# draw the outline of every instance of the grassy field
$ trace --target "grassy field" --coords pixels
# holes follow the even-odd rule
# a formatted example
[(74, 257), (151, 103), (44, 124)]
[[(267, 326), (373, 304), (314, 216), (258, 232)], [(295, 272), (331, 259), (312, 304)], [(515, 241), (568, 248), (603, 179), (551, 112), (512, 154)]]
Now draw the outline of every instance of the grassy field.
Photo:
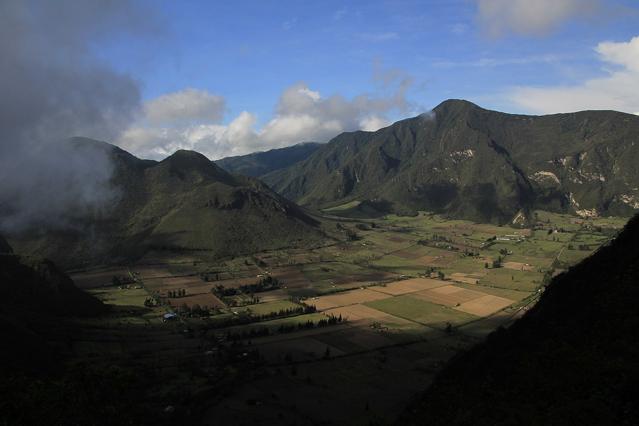
[(425, 325), (441, 329), (445, 329), (448, 323), (454, 326), (462, 325), (478, 318), (475, 316), (449, 308), (445, 306), (421, 300), (409, 295), (404, 295), (366, 303), (366, 305), (389, 314)]

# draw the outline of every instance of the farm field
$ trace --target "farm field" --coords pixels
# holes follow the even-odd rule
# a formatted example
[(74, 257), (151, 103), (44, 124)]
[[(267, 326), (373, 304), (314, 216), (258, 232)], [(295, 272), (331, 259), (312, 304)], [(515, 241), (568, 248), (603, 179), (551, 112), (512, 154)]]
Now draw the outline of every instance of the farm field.
[[(171, 375), (177, 362), (193, 361), (199, 379), (182, 387), (196, 398), (217, 393), (197, 415), (216, 423), (268, 424), (277, 419), (284, 424), (304, 422), (334, 424), (355, 421), (359, 424), (389, 424), (396, 420), (390, 413), (401, 413), (411, 395), (423, 389), (448, 358), (478, 342), (499, 326), (507, 326), (534, 304), (551, 276), (583, 259), (612, 237), (625, 221), (615, 218), (583, 219), (537, 211), (538, 222), (528, 229), (450, 220), (423, 212), (414, 217), (387, 216), (373, 219), (322, 217), (322, 225), (336, 242), (309, 250), (275, 250), (235, 258), (211, 260), (196, 254), (188, 258), (171, 259), (157, 254), (138, 263), (72, 273), (75, 283), (114, 307), (107, 317), (85, 321), (86, 333), (73, 347), (80, 359), (109, 358), (126, 352), (132, 363), (153, 365), (155, 369)], [(109, 328), (137, 330), (134, 339), (123, 332), (99, 333)], [(230, 376), (236, 384), (232, 389), (223, 388)], [(217, 368), (230, 363), (234, 368)], [(341, 206), (330, 212), (338, 215)]]

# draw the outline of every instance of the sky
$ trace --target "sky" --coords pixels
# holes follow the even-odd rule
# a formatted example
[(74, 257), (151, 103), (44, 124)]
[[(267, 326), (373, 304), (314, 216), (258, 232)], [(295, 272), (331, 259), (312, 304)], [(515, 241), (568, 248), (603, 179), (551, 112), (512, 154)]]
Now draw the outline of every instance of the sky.
[(0, 220), (0, 231), (15, 232), (35, 226), (72, 228), (81, 223), (78, 218), (105, 213), (119, 196), (111, 181), (115, 167), (104, 144), (66, 144), (70, 136), (82, 136), (113, 143), (139, 157), (160, 160), (180, 149), (196, 150), (211, 159), (279, 148), (307, 141), (325, 142), (345, 131), (374, 131), (401, 119), (425, 113), (448, 98), (467, 99), (483, 107), (513, 113), (544, 114), (592, 109), (612, 109), (632, 114), (639, 114), (639, 6), (636, 0), (359, 0), (347, 1), (249, 0), (0, 0)]
[(136, 83), (140, 102), (128, 122), (108, 134), (109, 141), (143, 158), (161, 159), (179, 149), (194, 149), (214, 159), (287, 146), (306, 141), (326, 142), (343, 131), (378, 129), (400, 119), (426, 112), (448, 98), (467, 99), (483, 107), (513, 113), (542, 114), (594, 109), (610, 109), (639, 114), (639, 6), (635, 0), (458, 0), (328, 1), (275, 0), (195, 1), (123, 1), (122, 14), (136, 16), (134, 25), (89, 36), (83, 54), (87, 60)]

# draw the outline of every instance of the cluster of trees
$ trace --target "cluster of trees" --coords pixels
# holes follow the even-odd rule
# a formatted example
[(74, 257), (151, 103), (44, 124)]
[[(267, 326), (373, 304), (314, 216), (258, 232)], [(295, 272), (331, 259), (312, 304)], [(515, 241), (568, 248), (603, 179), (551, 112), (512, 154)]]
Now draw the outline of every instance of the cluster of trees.
[(445, 274), (441, 271), (434, 267), (429, 266), (429, 267), (426, 268), (425, 273), (426, 276), (430, 276), (431, 274), (436, 273), (438, 278), (441, 280), (444, 280), (445, 278)]
[(155, 307), (161, 304), (159, 302), (156, 298), (152, 297), (148, 297), (150, 298), (146, 298), (144, 302), (144, 306), (149, 307)]
[(492, 236), (492, 237), (487, 238), (484, 243), (481, 244), (482, 249), (483, 248), (487, 248), (495, 244), (496, 242), (497, 237), (496, 236)]
[(247, 299), (238, 300), (234, 299), (226, 299), (224, 300), (227, 305), (231, 307), (245, 306), (250, 305), (258, 304), (260, 302), (260, 298), (256, 296), (254, 296)]
[[(353, 230), (349, 228), (344, 226), (340, 223), (339, 222), (336, 224), (336, 228), (341, 231), (345, 231), (346, 236), (348, 241), (356, 241), (361, 239), (361, 237)], [(359, 229), (366, 230), (364, 229), (359, 227), (359, 225), (355, 225)], [(367, 228), (365, 224), (363, 226)]]
[(119, 286), (131, 284), (136, 282), (134, 278), (130, 276), (122, 275), (115, 275), (112, 277), (112, 281), (113, 285)]
[[(579, 244), (577, 247), (578, 250), (585, 251), (590, 251), (591, 249), (591, 247), (589, 245), (585, 244)], [(575, 249), (573, 245), (574, 244), (569, 244), (568, 247), (569, 250), (573, 250)]]
[(187, 304), (183, 304), (177, 308), (177, 313), (182, 316), (197, 317), (206, 317), (210, 316), (211, 312), (210, 308), (206, 305), (193, 304), (190, 308)]
[(351, 229), (347, 229), (346, 232), (346, 234), (348, 241), (357, 241), (361, 239), (361, 238), (356, 232)]
[(242, 330), (238, 332), (234, 332), (228, 331), (226, 336), (227, 340), (231, 341), (247, 339), (265, 336), (278, 333), (283, 334), (292, 332), (299, 330), (318, 328), (336, 325), (346, 321), (341, 315), (337, 316), (331, 315), (328, 318), (320, 320), (316, 323), (310, 320), (304, 323), (292, 324), (281, 324), (278, 328), (272, 329), (267, 327), (253, 328), (246, 330)]
[(224, 328), (239, 325), (244, 325), (256, 322), (301, 315), (313, 313), (317, 311), (315, 305), (305, 305), (294, 308), (282, 309), (276, 312), (272, 312), (265, 314), (256, 315), (249, 312), (231, 317), (223, 318), (217, 320), (210, 326), (213, 328)]
[(255, 293), (268, 291), (278, 289), (281, 287), (280, 281), (276, 278), (269, 275), (268, 276), (261, 278), (259, 282), (255, 284), (243, 285), (238, 288), (244, 293)]
[(434, 234), (428, 239), (420, 239), (417, 243), (421, 245), (428, 246), (432, 246), (446, 249), (452, 251), (460, 251), (459, 247), (452, 245), (454, 243), (452, 239), (448, 237), (436, 234)]
[(281, 288), (281, 284), (278, 279), (269, 275), (260, 279), (257, 283), (239, 286), (238, 288), (227, 288), (220, 284), (210, 289), (212, 293), (219, 297), (226, 297), (241, 294), (250, 294), (269, 291)]
[(176, 290), (168, 291), (168, 293), (167, 293), (169, 298), (174, 298), (185, 297), (186, 295), (186, 289), (180, 289)]
[(431, 237), (431, 241), (453, 243), (453, 240), (445, 236), (442, 236), (437, 234), (433, 234)]
[[(492, 263), (492, 268), (501, 268), (504, 260), (502, 256), (497, 257), (499, 258), (493, 260)], [(489, 268), (490, 267), (488, 262), (486, 262), (484, 266), (485, 268)]]
[(220, 276), (218, 272), (213, 272), (215, 273), (210, 272), (212, 273), (201, 273), (200, 276), (201, 279), (206, 282), (214, 281), (218, 281), (220, 280)]
[(369, 230), (372, 228), (376, 228), (376, 224), (375, 223), (371, 223), (370, 226), (366, 224), (362, 223), (358, 223), (356, 226), (357, 229), (365, 231)]

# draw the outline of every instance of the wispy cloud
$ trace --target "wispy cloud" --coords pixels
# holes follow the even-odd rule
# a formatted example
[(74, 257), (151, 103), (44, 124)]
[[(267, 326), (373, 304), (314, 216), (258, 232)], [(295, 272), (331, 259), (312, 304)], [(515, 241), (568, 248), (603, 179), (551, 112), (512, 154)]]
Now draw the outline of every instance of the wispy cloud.
[(357, 37), (362, 40), (370, 42), (382, 42), (396, 40), (400, 38), (399, 34), (395, 32), (380, 32), (378, 33), (361, 33), (357, 34)]
[(560, 56), (551, 54), (546, 54), (544, 55), (535, 55), (518, 57), (504, 58), (498, 58), (486, 57), (468, 61), (454, 61), (446, 60), (436, 61), (432, 63), (433, 66), (443, 68), (470, 67), (487, 68), (494, 67), (520, 65), (525, 65), (539, 63), (557, 63), (562, 59)]
[(293, 17), (293, 18), (287, 20), (282, 23), (282, 29), (286, 31), (288, 31), (295, 27), (298, 21), (298, 19), (297, 17)]
[(463, 35), (467, 33), (469, 28), (467, 24), (463, 23), (456, 23), (450, 27), (450, 30), (454, 35), (459, 36)]
[(348, 12), (346, 8), (341, 8), (334, 12), (333, 16), (333, 20), (335, 21), (339, 21), (346, 16)]
[(510, 90), (506, 96), (507, 100), (528, 111), (539, 113), (551, 113), (593, 109), (611, 109), (631, 113), (639, 112), (639, 35), (626, 42), (600, 42), (595, 49), (601, 62), (602, 77), (586, 80), (579, 84), (559, 86), (533, 87), (522, 86)]

